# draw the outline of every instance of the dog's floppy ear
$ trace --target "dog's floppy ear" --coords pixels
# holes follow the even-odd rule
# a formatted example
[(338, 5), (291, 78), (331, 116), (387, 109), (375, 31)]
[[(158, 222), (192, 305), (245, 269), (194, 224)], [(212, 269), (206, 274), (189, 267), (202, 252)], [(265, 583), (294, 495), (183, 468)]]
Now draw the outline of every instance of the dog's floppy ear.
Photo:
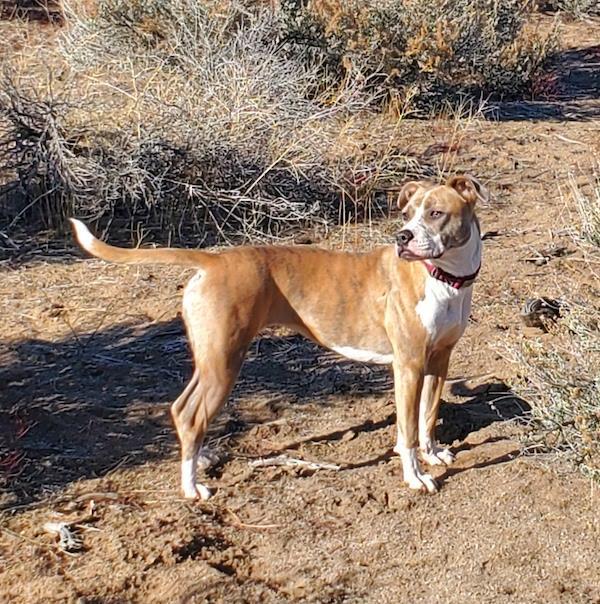
[(406, 204), (418, 189), (422, 185), (416, 181), (410, 181), (403, 186), (398, 195), (397, 199), (397, 203), (398, 209), (402, 210)]
[(448, 179), (446, 185), (456, 190), (468, 204), (475, 204), (479, 200), (485, 202), (489, 202), (489, 192), (477, 179), (472, 176), (464, 174), (456, 175)]

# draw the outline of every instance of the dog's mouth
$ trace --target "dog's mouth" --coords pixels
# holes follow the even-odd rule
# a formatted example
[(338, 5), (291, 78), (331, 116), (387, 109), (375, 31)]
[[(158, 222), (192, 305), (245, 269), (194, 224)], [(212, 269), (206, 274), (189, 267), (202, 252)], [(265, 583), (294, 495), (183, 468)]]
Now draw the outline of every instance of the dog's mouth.
[(396, 244), (396, 250), (398, 257), (410, 261), (439, 259), (443, 255), (443, 251), (437, 254), (426, 253), (424, 254), (419, 254), (412, 251), (406, 246), (403, 246), (397, 243)]

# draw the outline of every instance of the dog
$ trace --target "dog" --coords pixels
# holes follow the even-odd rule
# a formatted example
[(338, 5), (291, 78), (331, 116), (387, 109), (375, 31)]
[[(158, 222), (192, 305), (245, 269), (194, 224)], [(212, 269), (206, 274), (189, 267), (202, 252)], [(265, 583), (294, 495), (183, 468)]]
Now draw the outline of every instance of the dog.
[(432, 476), (421, 469), (417, 450), (428, 465), (450, 465), (454, 459), (453, 453), (437, 444), (435, 434), (440, 398), (453, 348), (465, 330), (470, 312), (473, 286), (481, 266), (482, 242), (475, 206), (478, 200), (487, 201), (488, 193), (478, 180), (468, 175), (455, 175), (441, 185), (419, 180), (406, 183), (397, 196), (403, 222), (394, 243), (363, 253), (336, 252), (309, 246), (240, 246), (216, 253), (193, 249), (125, 249), (108, 245), (94, 237), (82, 222), (72, 219), (75, 235), (83, 250), (106, 261), (132, 264), (159, 263), (193, 267), (198, 271), (186, 285), (183, 297), (183, 315), (193, 356), (194, 372), (188, 384), (170, 408), (181, 447), (181, 483), (184, 497), (208, 499), (212, 491), (195, 479), (198, 467), (210, 463), (201, 446), (209, 424), (226, 401), (234, 385), (250, 343), (263, 327), (284, 324), (323, 346), (355, 361), (392, 365), (397, 419), (397, 441), (393, 451), (401, 456), (404, 480), (410, 488), (433, 493), (440, 488)]

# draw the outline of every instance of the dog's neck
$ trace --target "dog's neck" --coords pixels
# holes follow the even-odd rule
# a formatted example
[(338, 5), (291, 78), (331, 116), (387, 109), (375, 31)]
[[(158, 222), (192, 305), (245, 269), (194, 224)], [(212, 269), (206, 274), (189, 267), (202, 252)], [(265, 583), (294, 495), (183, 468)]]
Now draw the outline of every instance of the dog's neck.
[(471, 232), (468, 240), (462, 246), (448, 249), (440, 258), (428, 260), (427, 262), (432, 265), (439, 268), (448, 273), (457, 277), (461, 277), (473, 274), (477, 272), (481, 265), (482, 257), (482, 243), (478, 222), (474, 219), (471, 225)]

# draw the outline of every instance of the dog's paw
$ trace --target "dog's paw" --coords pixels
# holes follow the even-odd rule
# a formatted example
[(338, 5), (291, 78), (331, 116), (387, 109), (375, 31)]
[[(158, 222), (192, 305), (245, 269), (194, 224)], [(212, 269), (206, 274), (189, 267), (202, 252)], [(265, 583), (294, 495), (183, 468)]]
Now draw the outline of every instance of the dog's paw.
[(450, 450), (445, 448), (435, 446), (422, 450), (421, 454), (424, 461), (431, 466), (439, 465), (450, 466), (455, 460), (455, 456)]
[(407, 482), (410, 489), (417, 490), (422, 492), (435, 493), (439, 491), (439, 487), (437, 483), (430, 474), (420, 473), (411, 477)]
[(204, 501), (208, 500), (213, 494), (209, 488), (204, 485), (200, 483), (196, 483), (193, 488), (189, 489), (184, 489), (184, 497), (187, 499), (200, 499)]
[(428, 474), (422, 473), (417, 456), (417, 448), (407, 448), (399, 441), (394, 449), (400, 456), (402, 460), (404, 480), (411, 489), (432, 493), (438, 492), (439, 488), (435, 480)]
[(200, 498), (201, 499), (205, 501), (211, 498), (213, 494), (211, 490), (207, 487), (201, 483), (197, 483), (196, 485), (196, 489), (198, 494)]

